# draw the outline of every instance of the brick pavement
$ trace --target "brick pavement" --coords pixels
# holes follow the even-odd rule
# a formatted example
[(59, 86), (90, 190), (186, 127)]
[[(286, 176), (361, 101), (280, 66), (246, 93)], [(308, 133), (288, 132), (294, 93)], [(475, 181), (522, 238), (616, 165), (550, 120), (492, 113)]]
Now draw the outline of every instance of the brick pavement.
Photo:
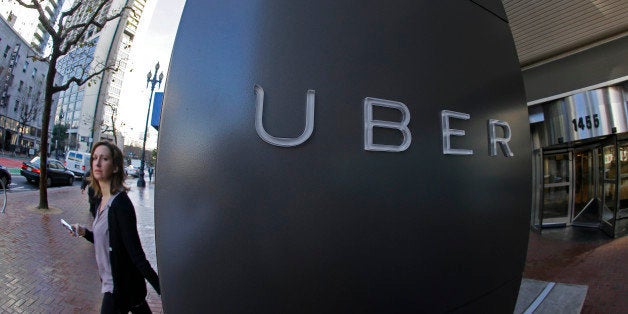
[(609, 238), (596, 229), (572, 227), (571, 228), (549, 229), (544, 230), (542, 234), (531, 232), (524, 277), (534, 279), (552, 282), (585, 285), (589, 286), (583, 307), (582, 313), (602, 313), (607, 314), (618, 313), (628, 313), (628, 265), (628, 236), (616, 239)]
[[(92, 218), (88, 211), (87, 195), (81, 195), (79, 187), (60, 187), (48, 189), (49, 205), (58, 210), (45, 214), (38, 212), (33, 208), (38, 204), (38, 191), (9, 192), (6, 213), (0, 215), (0, 312), (13, 313), (98, 313), (102, 297), (94, 255), (93, 245), (81, 238), (72, 238), (58, 221), (62, 218), (71, 223), (91, 224)], [(153, 185), (149, 185), (147, 190), (141, 192), (135, 187), (128, 193), (136, 207), (138, 222), (138, 229), (147, 257), (156, 270), (152, 202)], [(146, 297), (153, 312), (162, 313), (161, 299), (148, 284), (149, 295)], [(135, 182), (129, 182), (130, 187)]]
[[(42, 214), (32, 209), (38, 202), (38, 191), (9, 192), (6, 214), (0, 214), (0, 312), (15, 313), (97, 313), (100, 307), (101, 295), (92, 244), (84, 240), (70, 237), (59, 223), (59, 219), (86, 224), (91, 224), (86, 195), (82, 195), (77, 187), (61, 187), (49, 189), (49, 204), (60, 211)], [(628, 269), (625, 265), (628, 260), (628, 237), (611, 239), (595, 231), (579, 228), (545, 230), (543, 234), (531, 233), (524, 277), (546, 281), (588, 285), (589, 288), (582, 313), (628, 313)], [(127, 183), (133, 189), (128, 193), (136, 208), (138, 220), (138, 230), (148, 259), (156, 270), (153, 204), (154, 185), (149, 184), (146, 190), (136, 189), (134, 180)], [(148, 284), (148, 302), (154, 312), (162, 313), (161, 299)], [(576, 235), (564, 235), (575, 231)]]

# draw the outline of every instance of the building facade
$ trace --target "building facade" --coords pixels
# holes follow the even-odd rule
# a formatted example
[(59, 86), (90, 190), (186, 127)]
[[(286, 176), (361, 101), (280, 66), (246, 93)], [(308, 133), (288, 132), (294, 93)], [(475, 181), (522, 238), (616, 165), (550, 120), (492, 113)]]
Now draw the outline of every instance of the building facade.
[[(39, 21), (39, 16), (36, 10), (25, 8), (15, 1), (3, 1), (0, 13), (5, 19), (15, 30), (18, 34), (24, 38), (33, 49), (42, 54), (45, 49), (50, 36)], [(65, 0), (45, 0), (40, 2), (44, 9), (45, 17), (53, 21), (57, 19)]]
[(0, 18), (0, 139), (0, 148), (6, 151), (32, 152), (40, 150), (41, 121), (44, 102), (44, 96), (45, 80), (48, 67), (46, 63), (34, 60), (31, 56), (39, 56), (38, 52), (29, 46), (28, 42), (17, 33), (4, 18)]
[[(119, 128), (117, 116), (119, 101), (131, 47), (146, 1), (142, 0), (115, 0), (109, 2), (103, 9), (103, 14), (113, 15), (125, 6), (130, 6), (134, 10), (125, 10), (121, 17), (109, 22), (101, 29), (91, 29), (87, 34), (90, 45), (80, 47), (60, 60), (58, 68), (61, 79), (76, 75), (79, 70), (85, 73), (96, 70), (104, 65), (115, 65), (117, 71), (108, 71), (83, 86), (72, 84), (70, 88), (58, 95), (58, 108), (56, 116), (56, 123), (61, 123), (68, 126), (69, 140), (68, 149), (83, 151), (89, 151), (92, 143), (104, 139), (115, 141), (121, 148), (124, 142)], [(68, 19), (68, 23), (74, 23), (80, 20), (83, 15), (79, 13)], [(100, 2), (100, 0), (94, 0), (91, 2)]]
[(560, 226), (575, 226), (601, 229), (610, 236), (618, 237), (628, 233), (628, 7), (623, 0), (596, 1), (536, 2), (504, 0), (522, 70), (528, 103), (533, 155), (533, 187), (532, 226), (539, 229)]

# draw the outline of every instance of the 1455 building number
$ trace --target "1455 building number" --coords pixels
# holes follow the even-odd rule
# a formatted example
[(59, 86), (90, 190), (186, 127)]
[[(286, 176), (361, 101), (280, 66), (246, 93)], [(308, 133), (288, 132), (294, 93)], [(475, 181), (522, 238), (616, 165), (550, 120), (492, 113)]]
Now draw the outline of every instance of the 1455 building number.
[(572, 123), (574, 128), (574, 131), (578, 132), (578, 127), (582, 130), (587, 129), (598, 128), (600, 123), (598, 114), (592, 114), (594, 115), (589, 115), (581, 117), (577, 119), (572, 119)]

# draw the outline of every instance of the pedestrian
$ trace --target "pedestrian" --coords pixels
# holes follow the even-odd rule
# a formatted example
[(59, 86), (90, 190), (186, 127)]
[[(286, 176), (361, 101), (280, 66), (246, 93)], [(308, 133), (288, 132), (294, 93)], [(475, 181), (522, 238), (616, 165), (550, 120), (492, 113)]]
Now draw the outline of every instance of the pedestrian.
[(101, 313), (150, 313), (150, 309), (145, 299), (147, 294), (145, 278), (160, 295), (160, 288), (158, 276), (147, 260), (139, 239), (136, 222), (135, 209), (126, 192), (128, 188), (124, 186), (125, 173), (122, 152), (117, 146), (109, 142), (101, 141), (94, 145), (91, 155), (91, 177), (90, 186), (94, 189), (96, 197), (100, 198), (96, 205), (96, 212), (92, 227), (92, 231), (78, 224), (74, 224), (75, 236), (81, 236), (94, 244), (97, 266), (101, 282), (101, 292), (104, 293), (101, 308)]
[(148, 167), (149, 181), (152, 181), (152, 177), (154, 169), (153, 167), (149, 165)]
[(93, 218), (94, 216), (95, 218), (96, 210), (96, 205), (100, 200), (100, 199), (96, 197), (95, 192), (91, 185), (89, 184), (91, 179), (91, 171), (88, 171), (86, 175), (83, 178), (83, 180), (81, 186), (81, 193), (84, 194), (87, 187), (88, 193), (89, 210)]

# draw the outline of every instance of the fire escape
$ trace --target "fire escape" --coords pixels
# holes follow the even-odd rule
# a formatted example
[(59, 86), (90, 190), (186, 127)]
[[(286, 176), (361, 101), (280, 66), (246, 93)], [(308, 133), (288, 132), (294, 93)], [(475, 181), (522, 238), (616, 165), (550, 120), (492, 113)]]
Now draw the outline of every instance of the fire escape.
[(6, 74), (4, 78), (4, 83), (1, 90), (0, 105), (1, 107), (6, 108), (8, 104), (10, 96), (8, 92), (9, 88), (11, 85), (13, 78), (13, 71), (17, 62), (17, 58), (20, 48), (20, 44), (16, 44), (11, 54), (8, 68), (7, 69)]
[(9, 89), (12, 83), (14, 75), (13, 76), (13, 71), (17, 63), (18, 55), (21, 45), (17, 43), (16, 45), (11, 53), (7, 70), (2, 84), (0, 87), (0, 108), (4, 108), (4, 117), (1, 121), (2, 123), (0, 126), (2, 130), (2, 144), (1, 142), (2, 149), (5, 149), (6, 135), (6, 121), (8, 114), (8, 106), (10, 98)]

